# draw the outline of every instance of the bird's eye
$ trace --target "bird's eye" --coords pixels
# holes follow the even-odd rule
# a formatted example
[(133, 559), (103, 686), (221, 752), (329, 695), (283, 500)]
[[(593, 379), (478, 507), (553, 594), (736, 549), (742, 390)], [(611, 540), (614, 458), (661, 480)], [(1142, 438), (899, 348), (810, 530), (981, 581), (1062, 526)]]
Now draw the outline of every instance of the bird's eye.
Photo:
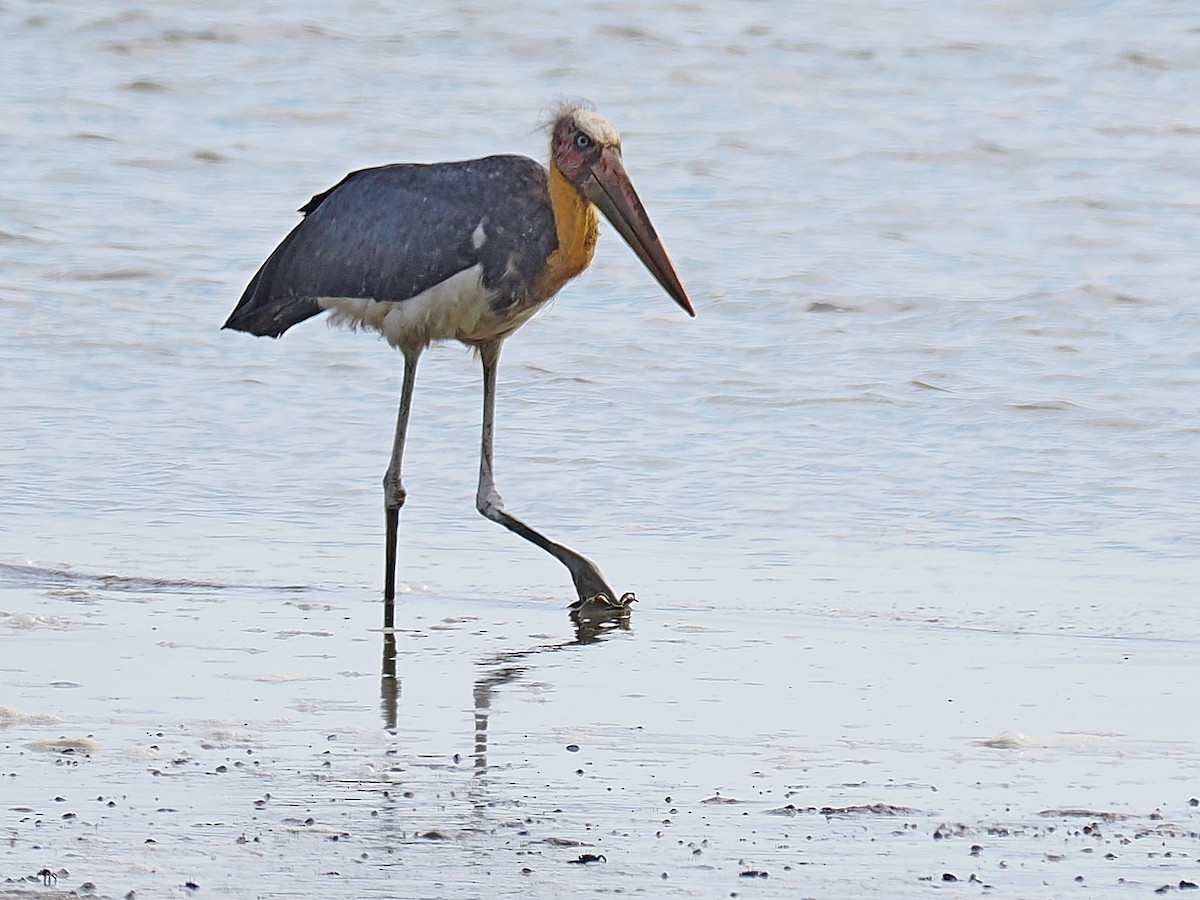
[(593, 143), (589, 136), (583, 133), (578, 133), (575, 139), (576, 145), (581, 148), (587, 148)]

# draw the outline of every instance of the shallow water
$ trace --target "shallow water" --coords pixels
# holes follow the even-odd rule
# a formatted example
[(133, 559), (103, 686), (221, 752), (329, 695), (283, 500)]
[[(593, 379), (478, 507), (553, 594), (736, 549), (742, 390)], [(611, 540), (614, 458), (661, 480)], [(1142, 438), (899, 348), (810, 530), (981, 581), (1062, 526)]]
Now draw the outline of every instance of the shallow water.
[[(622, 2), (498, 11), (460, 2), (412, 16), (366, 1), (338, 10), (301, 2), (249, 12), (240, 5), (5, 4), (0, 185), (0, 708), (0, 822), (10, 846), (0, 891), (49, 866), (62, 892), (93, 881), (102, 895), (185, 893), (188, 879), (213, 893), (462, 896), (595, 890), (833, 896), (924, 893), (976, 875), (997, 896), (1053, 896), (1079, 888), (1128, 892), (1197, 880), (1200, 724), (1190, 711), (1200, 639), (1200, 363), (1194, 230), (1200, 190), (1193, 154), (1200, 103), (1200, 35), (1188, 5), (1109, 3), (1048, 10), (1028, 5), (688, 3), (653, 11)], [(261, 259), (296, 220), (295, 208), (354, 167), (511, 151), (543, 156), (538, 120), (559, 96), (588, 96), (624, 131), (626, 163), (700, 313), (687, 322), (610, 232), (592, 269), (504, 348), (497, 439), (498, 482), (510, 509), (597, 560), (617, 589), (639, 593), (629, 626), (576, 637), (562, 568), (473, 512), (480, 391), (477, 364), (459, 348), (438, 348), (423, 359), (406, 462), (401, 601), (394, 652), (379, 629), (382, 476), (399, 388), (399, 357), (374, 339), (307, 324), (274, 343), (217, 330)]]

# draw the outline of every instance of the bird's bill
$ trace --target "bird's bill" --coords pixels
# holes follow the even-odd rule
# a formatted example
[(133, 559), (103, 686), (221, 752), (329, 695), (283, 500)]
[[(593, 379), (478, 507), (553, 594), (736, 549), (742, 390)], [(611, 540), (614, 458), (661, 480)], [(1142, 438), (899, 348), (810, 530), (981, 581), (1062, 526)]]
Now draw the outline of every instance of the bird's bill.
[(672, 299), (691, 316), (695, 316), (695, 311), (639, 198), (623, 166), (618, 150), (606, 148), (582, 187), (588, 199), (597, 206)]

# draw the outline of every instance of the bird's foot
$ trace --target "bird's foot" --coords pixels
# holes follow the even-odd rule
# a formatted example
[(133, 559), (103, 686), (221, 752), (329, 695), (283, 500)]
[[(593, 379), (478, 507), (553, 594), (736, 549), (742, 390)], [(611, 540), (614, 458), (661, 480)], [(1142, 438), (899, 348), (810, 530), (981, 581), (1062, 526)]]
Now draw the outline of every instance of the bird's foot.
[(613, 600), (607, 592), (601, 591), (589, 597), (582, 597), (570, 605), (571, 610), (580, 610), (585, 608), (605, 610), (628, 610), (637, 599), (633, 592), (627, 592), (621, 595), (619, 599)]
[(631, 605), (636, 599), (633, 593), (627, 592), (614, 602), (607, 592), (599, 592), (589, 597), (582, 597), (570, 605), (570, 618), (575, 626), (577, 639), (581, 642), (586, 643), (598, 640), (608, 633), (617, 630), (629, 630), (631, 619)]

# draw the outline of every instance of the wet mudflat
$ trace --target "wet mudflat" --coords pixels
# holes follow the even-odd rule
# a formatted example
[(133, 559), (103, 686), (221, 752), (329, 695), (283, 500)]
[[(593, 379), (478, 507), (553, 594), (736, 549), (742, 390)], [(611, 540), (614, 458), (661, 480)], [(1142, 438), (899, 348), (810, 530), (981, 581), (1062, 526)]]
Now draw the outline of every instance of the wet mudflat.
[(681, 896), (845, 896), (870, 891), (915, 897), (950, 888), (995, 896), (1060, 896), (1077, 889), (1141, 893), (1190, 889), (1200, 865), (1196, 722), (1188, 698), (1200, 662), (1171, 641), (1073, 634), (1002, 632), (961, 623), (764, 611), (748, 626), (744, 610), (643, 604), (626, 623), (576, 629), (561, 608), (415, 592), (403, 596), (394, 635), (381, 633), (378, 605), (362, 592), (101, 579), (12, 567), (2, 570), (6, 652), (0, 690), (22, 703), (2, 709), (5, 890), (69, 890), (101, 896), (404, 896), (555, 895), (575, 890)]

